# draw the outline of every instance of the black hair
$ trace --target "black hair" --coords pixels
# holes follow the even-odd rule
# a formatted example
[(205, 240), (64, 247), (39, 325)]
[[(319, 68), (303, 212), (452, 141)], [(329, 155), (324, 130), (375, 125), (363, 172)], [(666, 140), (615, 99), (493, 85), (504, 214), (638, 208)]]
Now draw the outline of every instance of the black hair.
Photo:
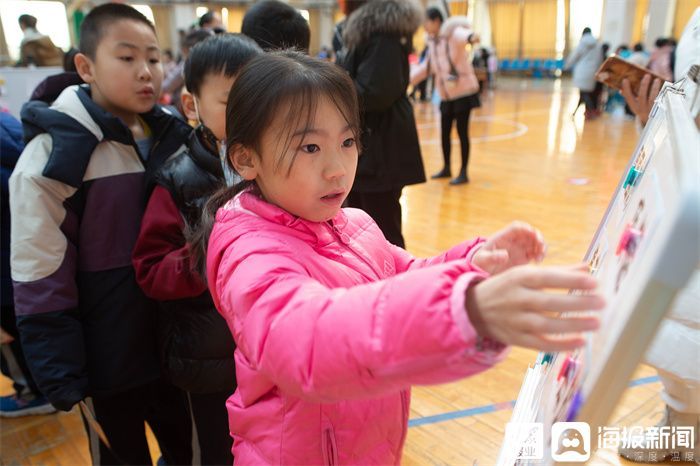
[(76, 48), (72, 47), (64, 54), (63, 61), (63, 68), (65, 72), (77, 72), (77, 70), (74, 61), (75, 56), (80, 52)]
[(197, 44), (213, 36), (214, 35), (212, 31), (207, 29), (197, 29), (188, 33), (183, 40), (181, 47), (186, 50), (190, 50)]
[(593, 33), (592, 32), (590, 27), (585, 27), (583, 30), (582, 35), (589, 34)]
[(361, 7), (368, 2), (366, 1), (368, 0), (345, 0), (344, 4), (344, 8), (343, 11), (348, 18), (353, 12)]
[(662, 47), (670, 44), (667, 38), (661, 37), (655, 41), (655, 46), (658, 47)]
[(307, 52), (310, 44), (310, 28), (308, 22), (294, 7), (276, 0), (265, 0), (255, 4), (246, 12), (242, 23), (241, 32), (255, 40), (265, 51), (270, 50), (290, 48), (294, 48)]
[(81, 25), (79, 47), (80, 52), (88, 56), (90, 59), (95, 60), (98, 46), (108, 26), (116, 22), (123, 20), (127, 20), (139, 22), (146, 25), (155, 33), (154, 25), (142, 14), (132, 7), (125, 4), (111, 3), (106, 3), (92, 9), (84, 19)]
[(35, 29), (36, 27), (37, 22), (37, 18), (31, 15), (27, 14), (23, 14), (19, 16), (18, 20), (19, 24), (24, 26), (27, 27)]
[[(283, 118), (285, 134), (279, 135), (284, 144), (277, 161), (277, 170), (286, 162), (288, 174), (294, 161), (294, 156), (286, 157), (293, 135), (300, 128), (309, 128), (321, 99), (326, 98), (332, 102), (349, 125), (357, 141), (359, 141), (360, 125), (359, 103), (353, 82), (347, 73), (335, 64), (307, 56), (297, 51), (286, 50), (258, 55), (250, 60), (240, 72), (229, 95), (226, 112), (226, 146), (231, 154), (237, 147), (248, 147), (260, 155), (260, 145), (264, 134), (276, 118)], [(206, 249), (218, 209), (244, 189), (256, 185), (254, 180), (241, 182), (231, 187), (226, 187), (212, 195), (205, 205), (199, 225), (187, 233), (188, 241), (191, 246), (192, 264), (205, 277)], [(229, 167), (235, 170), (229, 156), (226, 161)]]
[(211, 11), (207, 11), (207, 12), (203, 14), (200, 18), (198, 23), (200, 28), (205, 26), (207, 24), (211, 23), (214, 19), (214, 13)]
[(444, 22), (444, 17), (442, 13), (438, 8), (434, 7), (431, 7), (426, 10), (426, 16), (429, 20), (433, 21), (438, 19), (441, 23)]
[(185, 87), (194, 95), (199, 95), (201, 86), (207, 75), (223, 73), (227, 77), (234, 77), (246, 62), (254, 56), (262, 52), (259, 46), (250, 38), (241, 34), (223, 34), (210, 37), (194, 46), (190, 51), (184, 66)]
[(640, 52), (644, 51), (644, 46), (641, 42), (634, 45), (633, 50), (636, 52)]

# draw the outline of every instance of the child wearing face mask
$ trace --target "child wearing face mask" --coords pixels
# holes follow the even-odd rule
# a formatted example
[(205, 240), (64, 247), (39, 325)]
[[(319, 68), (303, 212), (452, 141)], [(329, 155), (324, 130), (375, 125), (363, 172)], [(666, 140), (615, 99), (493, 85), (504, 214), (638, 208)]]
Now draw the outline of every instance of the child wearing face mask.
[(193, 451), (201, 457), (194, 464), (232, 464), (231, 440), (228, 434), (225, 401), (235, 391), (234, 343), (223, 319), (216, 310), (206, 285), (192, 269), (185, 231), (197, 225), (202, 207), (212, 193), (224, 185), (233, 183), (233, 172), (221, 162), (220, 154), (225, 153), (225, 111), (229, 92), (241, 67), (261, 50), (251, 39), (239, 34), (226, 34), (212, 37), (196, 45), (191, 51), (184, 68), (187, 93), (183, 93), (182, 102), (186, 117), (198, 123), (187, 144), (188, 150), (169, 159), (156, 174), (157, 185), (149, 200), (133, 255), (137, 280), (146, 295), (159, 301), (159, 350), (164, 371), (172, 382), (187, 392), (192, 420), (197, 432), (199, 448)]

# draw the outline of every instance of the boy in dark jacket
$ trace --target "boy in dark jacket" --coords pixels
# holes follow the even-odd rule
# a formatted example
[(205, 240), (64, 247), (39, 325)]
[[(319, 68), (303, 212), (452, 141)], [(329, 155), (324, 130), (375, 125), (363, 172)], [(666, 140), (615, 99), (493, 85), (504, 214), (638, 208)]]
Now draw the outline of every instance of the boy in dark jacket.
[(26, 105), (22, 113), (28, 143), (10, 180), (10, 201), (12, 217), (11, 262), (18, 327), (28, 363), (40, 390), (56, 408), (67, 411), (80, 402), (94, 464), (152, 464), (145, 435), (144, 421), (148, 422), (157, 438), (164, 460), (169, 464), (187, 464), (192, 461), (191, 430), (184, 394), (161, 378), (156, 339), (157, 304), (146, 297), (137, 285), (131, 255), (155, 171), (172, 155), (180, 152), (191, 131), (187, 124), (155, 105), (162, 82), (160, 52), (153, 25), (136, 10), (124, 4), (104, 4), (90, 11), (81, 27), (80, 53), (74, 58), (77, 70), (86, 85), (67, 87), (51, 106), (36, 100)]
[(0, 276), (2, 283), (0, 294), (2, 303), (0, 319), (0, 341), (2, 348), (0, 355), (0, 364), (3, 374), (13, 380), (14, 394), (0, 397), (0, 417), (16, 417), (28, 415), (52, 413), (56, 411), (41, 393), (35, 383), (28, 368), (17, 330), (12, 285), (10, 277), (10, 222), (9, 199), (9, 179), (20, 155), (24, 148), (21, 123), (8, 113), (0, 111), (0, 147), (2, 194), (0, 198), (1, 208), (1, 229), (0, 233), (1, 249), (1, 263)]
[[(184, 66), (187, 92), (182, 95), (182, 106), (188, 118), (200, 124), (189, 138), (187, 150), (170, 159), (156, 173), (156, 185), (148, 204), (133, 255), (133, 261), (138, 282), (146, 295), (160, 302), (159, 343), (164, 371), (175, 385), (187, 391), (193, 422), (197, 432), (200, 458), (195, 464), (232, 464), (231, 446), (225, 402), (236, 389), (234, 358), (234, 344), (225, 321), (216, 309), (206, 284), (193, 269), (184, 230), (196, 226), (207, 198), (226, 183), (221, 157), (225, 157), (225, 128), (227, 98), (238, 71), (253, 56), (262, 52), (253, 40), (241, 34), (222, 34), (205, 40), (192, 48)], [(229, 183), (233, 174), (228, 172)]]

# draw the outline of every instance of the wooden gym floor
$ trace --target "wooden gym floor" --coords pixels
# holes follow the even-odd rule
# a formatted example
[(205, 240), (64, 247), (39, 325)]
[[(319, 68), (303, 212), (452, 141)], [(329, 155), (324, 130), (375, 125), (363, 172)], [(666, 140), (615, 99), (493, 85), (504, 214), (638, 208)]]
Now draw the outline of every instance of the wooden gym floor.
[[(542, 231), (548, 244), (548, 253), (544, 264), (563, 264), (581, 261), (638, 138), (633, 122), (620, 115), (606, 115), (595, 121), (583, 121), (583, 109), (572, 119), (572, 112), (578, 100), (578, 93), (568, 81), (500, 79), (495, 90), (484, 95), (482, 107), (473, 113), (470, 128), (472, 140), (469, 174), (472, 183), (457, 187), (449, 186), (446, 180), (433, 181), (405, 189), (403, 199), (405, 236), (409, 251), (419, 256), (433, 255), (464, 239), (493, 232), (515, 219), (527, 221)], [(402, 463), (406, 465), (490, 465), (495, 463), (507, 423), (527, 366), (535, 360), (536, 352), (514, 348), (508, 359), (488, 372), (460, 382), (441, 386), (414, 388), (411, 409), (411, 420)], [(80, 465), (89, 464), (89, 454), (79, 414), (75, 411), (53, 415), (0, 420), (0, 464)], [(658, 395), (661, 389), (654, 370), (642, 364), (634, 376), (635, 386), (628, 388), (609, 425), (651, 425), (661, 419), (663, 407)], [(442, 163), (438, 113), (430, 103), (418, 103), (415, 107), (427, 175), (439, 171)], [(621, 460), (614, 451), (600, 451), (591, 460), (592, 464), (632, 464)], [(453, 143), (453, 174), (458, 170), (459, 144), (455, 132)], [(6, 378), (0, 381), (0, 393), (11, 394), (11, 386)], [(157, 446), (151, 437), (153, 456), (157, 458)]]

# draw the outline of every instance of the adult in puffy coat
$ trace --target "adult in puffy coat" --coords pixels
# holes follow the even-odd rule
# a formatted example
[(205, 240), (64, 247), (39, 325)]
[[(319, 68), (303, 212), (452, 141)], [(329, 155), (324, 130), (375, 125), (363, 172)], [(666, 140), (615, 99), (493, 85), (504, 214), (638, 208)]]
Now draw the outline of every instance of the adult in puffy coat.
[(571, 55), (567, 59), (564, 68), (568, 70), (573, 68), (573, 74), (572, 74), (574, 85), (579, 88), (581, 100), (585, 103), (586, 109), (586, 117), (591, 118), (596, 117), (599, 113), (596, 102), (593, 96), (596, 84), (595, 74), (602, 62), (603, 58), (598, 41), (592, 34), (590, 28), (586, 27), (583, 31), (582, 37), (578, 45)]
[(461, 151), (461, 166), (458, 176), (449, 182), (453, 185), (468, 183), (467, 168), (470, 150), (468, 127), (471, 110), (480, 106), (478, 81), (466, 46), (478, 42), (478, 36), (472, 31), (470, 22), (463, 16), (455, 16), (443, 22), (442, 12), (435, 8), (429, 8), (424, 26), (431, 38), (428, 42), (429, 51), (427, 59), (411, 71), (411, 83), (418, 83), (431, 72), (435, 77), (435, 84), (441, 99), (441, 128), (444, 168), (432, 178), (446, 178), (451, 176), (450, 162), (451, 154), (451, 130), (453, 121), (457, 121), (457, 131), (460, 139)]
[(344, 52), (339, 64), (350, 73), (359, 96), (363, 122), (362, 151), (353, 188), (348, 198), (349, 206), (365, 210), (377, 223), (388, 241), (400, 247), (405, 246), (401, 228), (401, 207), (399, 201), (404, 186), (425, 182), (425, 178), (413, 109), (408, 99), (409, 69), (408, 57), (412, 48), (412, 37), (423, 19), (421, 10), (416, 0), (371, 0), (350, 15), (343, 30)]
[(39, 32), (36, 28), (37, 19), (31, 15), (23, 14), (18, 19), (19, 25), (24, 34), (20, 47), (20, 59), (16, 66), (26, 66), (30, 65), (41, 66), (62, 66), (63, 62), (63, 51), (53, 43), (50, 37)]

